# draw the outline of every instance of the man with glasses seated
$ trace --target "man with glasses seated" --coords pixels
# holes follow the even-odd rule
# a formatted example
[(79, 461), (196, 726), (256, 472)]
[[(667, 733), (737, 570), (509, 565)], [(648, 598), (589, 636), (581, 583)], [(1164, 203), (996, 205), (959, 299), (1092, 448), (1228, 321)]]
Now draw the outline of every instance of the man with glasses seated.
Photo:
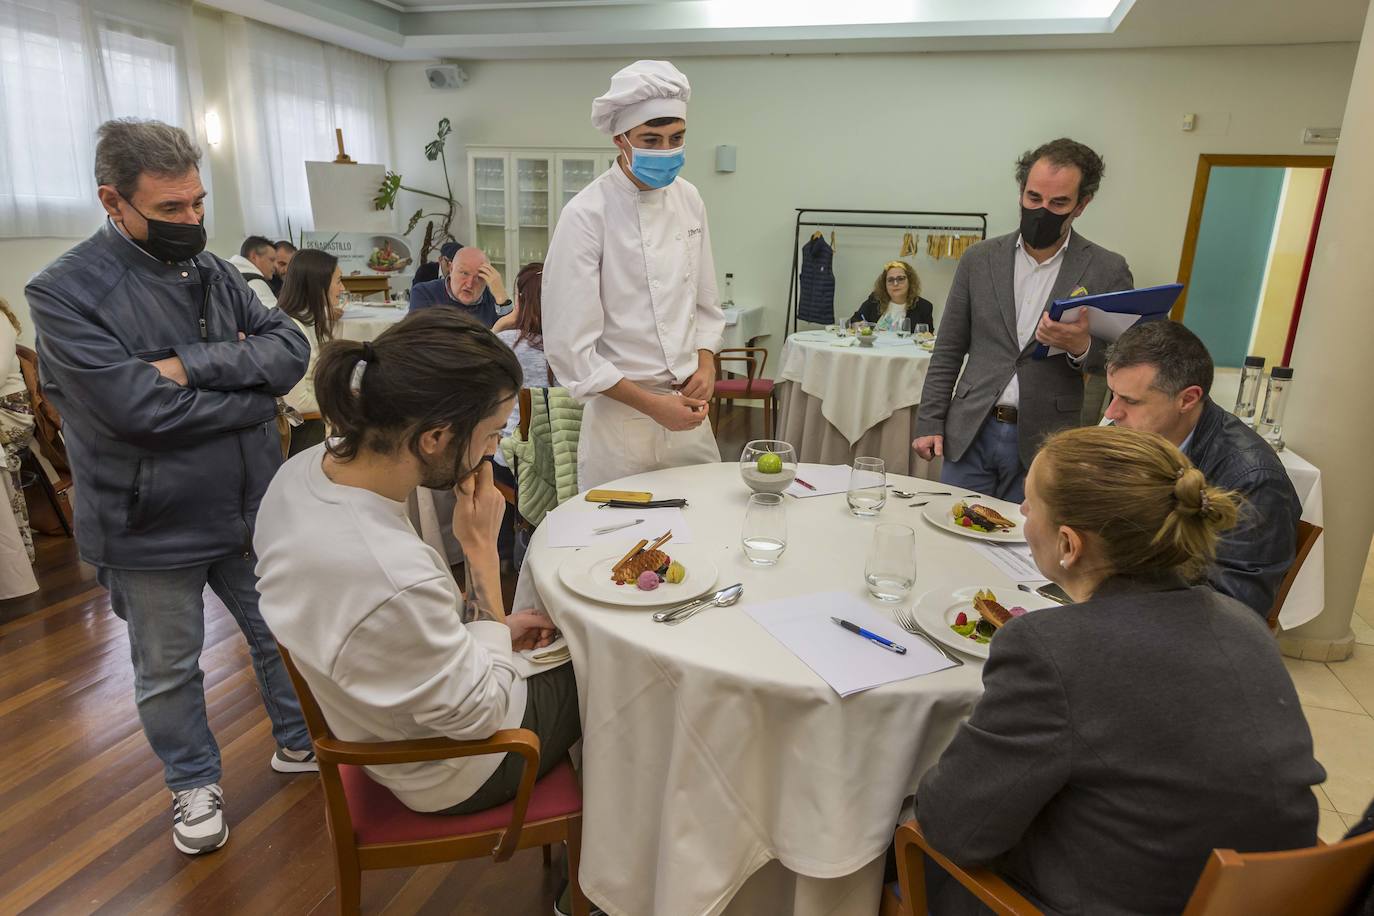
[(510, 310), (512, 303), (506, 291), (501, 275), (490, 263), (485, 253), (478, 248), (469, 246), (456, 252), (448, 276), (414, 285), (411, 290), (410, 312), (434, 306), (446, 306), (455, 307), (489, 328), (496, 323), (498, 316)]

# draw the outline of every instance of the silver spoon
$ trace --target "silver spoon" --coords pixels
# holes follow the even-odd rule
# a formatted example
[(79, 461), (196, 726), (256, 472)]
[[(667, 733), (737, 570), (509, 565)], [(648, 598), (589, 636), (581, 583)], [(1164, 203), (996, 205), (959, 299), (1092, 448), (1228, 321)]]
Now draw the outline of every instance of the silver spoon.
[(736, 603), (742, 595), (743, 589), (742, 584), (736, 584), (723, 590), (707, 602), (664, 621), (667, 625), (672, 626), (679, 624), (705, 609), (712, 607), (727, 607)]

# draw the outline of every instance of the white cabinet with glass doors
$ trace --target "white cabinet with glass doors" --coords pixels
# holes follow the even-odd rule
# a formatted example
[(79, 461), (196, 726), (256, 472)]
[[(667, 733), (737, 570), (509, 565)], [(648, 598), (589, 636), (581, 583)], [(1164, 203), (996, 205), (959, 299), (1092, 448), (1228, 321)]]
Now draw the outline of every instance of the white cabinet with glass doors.
[(521, 265), (545, 259), (553, 228), (563, 207), (581, 190), (613, 164), (616, 154), (613, 150), (571, 150), (468, 147), (470, 203), (470, 243), (481, 248), (505, 279), (511, 289)]

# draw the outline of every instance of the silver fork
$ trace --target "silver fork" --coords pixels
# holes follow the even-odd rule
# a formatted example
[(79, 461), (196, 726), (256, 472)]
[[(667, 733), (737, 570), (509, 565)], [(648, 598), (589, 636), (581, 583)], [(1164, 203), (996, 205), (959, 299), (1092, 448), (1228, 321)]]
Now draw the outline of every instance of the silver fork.
[(921, 639), (947, 659), (957, 666), (962, 666), (965, 661), (950, 652), (930, 637), (919, 624), (913, 612), (903, 607), (893, 609), (895, 621), (904, 630)]

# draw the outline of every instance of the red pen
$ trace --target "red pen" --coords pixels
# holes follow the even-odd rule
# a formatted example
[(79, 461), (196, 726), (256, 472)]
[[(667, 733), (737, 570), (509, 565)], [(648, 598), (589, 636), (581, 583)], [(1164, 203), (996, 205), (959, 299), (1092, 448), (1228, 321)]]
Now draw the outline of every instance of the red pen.
[(795, 477), (794, 481), (809, 490), (815, 491), (817, 488), (808, 482), (798, 477)]

